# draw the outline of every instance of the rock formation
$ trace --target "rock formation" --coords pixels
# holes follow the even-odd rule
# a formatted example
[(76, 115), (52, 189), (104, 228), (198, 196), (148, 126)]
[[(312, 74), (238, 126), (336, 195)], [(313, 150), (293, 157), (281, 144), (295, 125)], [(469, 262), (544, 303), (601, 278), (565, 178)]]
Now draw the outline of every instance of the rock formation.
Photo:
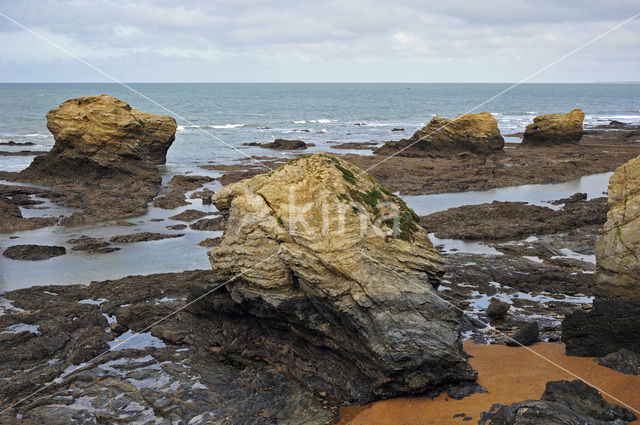
[(69, 193), (67, 201), (73, 206), (85, 210), (62, 221), (67, 224), (86, 223), (119, 216), (138, 215), (146, 212), (146, 203), (156, 195), (161, 181), (155, 165), (165, 163), (166, 153), (174, 139), (177, 126), (173, 118), (145, 113), (132, 108), (126, 103), (107, 95), (99, 95), (68, 100), (47, 114), (47, 126), (54, 136), (55, 144), (49, 153), (35, 158), (31, 165), (19, 174), (18, 179), (24, 181), (35, 181)]
[(508, 405), (493, 405), (491, 411), (483, 413), (482, 418), (478, 423), (482, 425), (489, 423), (493, 425), (555, 425), (559, 424), (570, 425), (581, 425), (585, 424), (600, 425), (624, 425), (636, 419), (635, 415), (629, 410), (617, 405), (606, 402), (596, 389), (579, 380), (573, 381), (554, 381), (548, 382), (540, 400), (530, 400)]
[(526, 127), (523, 137), (522, 143), (534, 145), (570, 143), (578, 144), (583, 134), (583, 122), (585, 115), (581, 109), (574, 109), (570, 113), (564, 114), (553, 114), (541, 115), (534, 118), (534, 122)]
[(501, 151), (504, 145), (504, 140), (499, 131), (496, 119), (488, 112), (465, 114), (453, 119), (435, 117), (423, 128), (415, 132), (411, 138), (387, 143), (378, 149), (374, 149), (375, 153), (385, 155), (397, 154), (402, 156), (415, 157), (421, 157), (429, 155), (443, 155), (468, 151), (477, 154), (487, 154)]
[(328, 154), (314, 154), (295, 159), (274, 171), (224, 187), (214, 195), (213, 201), (225, 218), (226, 224), (221, 243), (209, 252), (214, 274), (222, 280), (242, 275), (227, 286), (233, 301), (214, 296), (208, 307), (198, 313), (215, 321), (225, 314), (236, 319), (232, 326), (228, 320), (220, 325), (228, 334), (211, 341), (223, 350), (242, 352), (243, 356), (268, 359), (281, 364), (282, 368), (311, 387), (328, 393), (341, 402), (361, 402), (404, 394), (417, 394), (472, 382), (476, 375), (467, 362), (461, 348), (457, 314), (434, 292), (444, 271), (442, 259), (431, 243), (425, 230), (418, 225), (418, 218), (401, 200), (381, 187), (375, 179), (348, 163)]
[(579, 311), (566, 318), (563, 324), (563, 340), (566, 344), (567, 353), (575, 355), (603, 356), (623, 348), (640, 353), (640, 339), (636, 338), (640, 326), (640, 156), (620, 166), (610, 179), (608, 192), (610, 209), (607, 216), (607, 220), (596, 244), (596, 257), (597, 265), (594, 307), (590, 313)]

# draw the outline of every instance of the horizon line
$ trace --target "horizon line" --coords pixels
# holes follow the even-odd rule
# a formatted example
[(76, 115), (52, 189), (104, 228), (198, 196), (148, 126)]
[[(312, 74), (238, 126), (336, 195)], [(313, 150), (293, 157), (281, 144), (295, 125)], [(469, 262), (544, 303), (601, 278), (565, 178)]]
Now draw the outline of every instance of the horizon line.
[[(500, 82), (472, 81), (465, 82), (447, 81), (129, 81), (125, 84), (513, 84), (513, 82), (506, 81)], [(0, 81), (0, 84), (120, 84), (112, 81), (13, 81)], [(572, 82), (532, 82), (522, 83), (522, 85), (529, 84), (531, 85), (536, 84), (640, 84), (640, 80), (610, 80), (606, 81)]]

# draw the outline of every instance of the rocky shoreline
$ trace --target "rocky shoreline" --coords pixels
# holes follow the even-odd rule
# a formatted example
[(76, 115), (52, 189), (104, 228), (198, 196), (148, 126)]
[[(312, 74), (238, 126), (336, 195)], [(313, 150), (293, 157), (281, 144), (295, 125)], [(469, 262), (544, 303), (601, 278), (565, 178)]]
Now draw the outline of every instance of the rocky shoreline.
[[(141, 230), (132, 222), (118, 221), (117, 227), (133, 226), (131, 232), (100, 237), (77, 235), (65, 241), (66, 247), (14, 243), (3, 255), (16, 260), (53, 261), (69, 252), (111, 256), (126, 245), (178, 240), (191, 230), (204, 235), (198, 245), (208, 247), (212, 269), (134, 276), (79, 285), (35, 286), (3, 293), (0, 301), (0, 408), (7, 423), (254, 423), (325, 424), (338, 419), (342, 406), (405, 396), (472, 398), (486, 392), (464, 349), (470, 343), (515, 346), (565, 342), (569, 354), (600, 356), (599, 364), (633, 374), (638, 368), (636, 341), (628, 340), (638, 311), (635, 279), (623, 273), (635, 267), (633, 227), (636, 193), (625, 185), (635, 185), (635, 158), (640, 152), (633, 139), (637, 129), (612, 123), (608, 128), (582, 131), (582, 111), (538, 117), (525, 133), (526, 144), (505, 144), (490, 113), (468, 115), (455, 120), (435, 119), (411, 138), (384, 144), (374, 156), (314, 154), (288, 158), (254, 157), (259, 164), (206, 164), (202, 169), (223, 172), (222, 176), (174, 175), (163, 187), (158, 169), (176, 134), (173, 119), (143, 113), (108, 95), (69, 100), (46, 116), (57, 145), (21, 173), (1, 173), (0, 178), (39, 186), (0, 184), (0, 232), (16, 232), (52, 225), (69, 226), (139, 216), (151, 205), (169, 211), (162, 232)], [(396, 195), (458, 192), (557, 181), (614, 170), (625, 162), (626, 175), (611, 180), (625, 190), (609, 192), (609, 200), (578, 193), (545, 206), (514, 202), (467, 205), (419, 217)], [(522, 410), (542, 424), (546, 412), (572, 420), (622, 424), (636, 419), (631, 411), (607, 404), (596, 390), (578, 381), (549, 383), (540, 400), (513, 400), (473, 417), (474, 421), (512, 424)], [(71, 208), (66, 216), (27, 216), (24, 209), (47, 208), (51, 202)], [(284, 140), (265, 148), (303, 149), (298, 140)], [(612, 321), (626, 331), (605, 336)], [(605, 259), (624, 258), (624, 271)], [(224, 186), (215, 192), (206, 187), (215, 180)], [(453, 421), (472, 419), (464, 413)]]

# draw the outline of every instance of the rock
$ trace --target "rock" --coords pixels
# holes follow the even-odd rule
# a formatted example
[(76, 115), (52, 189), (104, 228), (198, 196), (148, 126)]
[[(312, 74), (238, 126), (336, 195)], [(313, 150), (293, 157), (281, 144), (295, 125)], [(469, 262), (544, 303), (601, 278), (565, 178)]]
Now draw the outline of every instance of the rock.
[(35, 144), (32, 142), (21, 142), (10, 141), (6, 142), (0, 142), (0, 145), (7, 146), (32, 146)]
[(174, 139), (177, 126), (173, 118), (145, 113), (132, 108), (126, 103), (107, 95), (99, 95), (68, 100), (47, 114), (47, 126), (55, 138), (55, 144), (49, 153), (36, 157), (28, 168), (19, 173), (18, 179), (22, 181), (32, 181), (52, 187), (67, 194), (65, 200), (70, 206), (84, 210), (64, 219), (61, 224), (78, 224), (89, 223), (118, 217), (140, 215), (147, 211), (147, 203), (157, 194), (161, 179), (156, 166), (165, 162), (166, 153)]
[(208, 183), (214, 180), (212, 177), (195, 175), (175, 175), (169, 182), (170, 185), (175, 188), (179, 188), (184, 191), (191, 191), (196, 189), (207, 183)]
[(217, 237), (213, 238), (208, 238), (198, 243), (199, 246), (206, 247), (212, 247), (217, 246), (221, 243), (222, 239), (221, 237)]
[(583, 134), (583, 121), (585, 116), (581, 109), (574, 109), (570, 113), (564, 114), (550, 114), (538, 116), (534, 118), (534, 122), (526, 127), (523, 137), (522, 143), (525, 145), (529, 144), (532, 145), (557, 144), (567, 143), (578, 144)]
[(182, 230), (188, 227), (184, 224), (179, 224), (177, 225), (169, 225), (165, 227), (171, 230)]
[(536, 342), (538, 338), (539, 330), (538, 324), (535, 322), (513, 321), (508, 324), (514, 327), (514, 329), (506, 334), (510, 337), (505, 339), (505, 344), (509, 346), (528, 346)]
[(70, 249), (73, 251), (83, 251), (91, 253), (107, 253), (114, 252), (120, 250), (120, 248), (111, 246), (109, 243), (99, 238), (89, 237), (84, 235), (77, 238), (71, 239), (66, 242), (74, 246)]
[(566, 231), (582, 226), (593, 225), (601, 225), (605, 223), (607, 211), (607, 203), (605, 198), (597, 198), (589, 200), (578, 199), (573, 197), (556, 201), (564, 205), (563, 208), (556, 210), (546, 207), (528, 204), (524, 202), (506, 202), (496, 201), (489, 203), (474, 205), (467, 205), (450, 209), (421, 217), (421, 225), (441, 239), (500, 240), (513, 240), (533, 235), (540, 235)]
[(589, 311), (577, 310), (565, 318), (562, 323), (562, 340), (565, 344), (567, 354), (577, 356), (592, 356), (603, 357), (624, 348), (640, 354), (640, 340), (637, 336), (640, 328), (640, 299), (631, 299), (618, 298), (610, 299), (596, 297), (593, 302), (593, 309)]
[(491, 298), (490, 303), (487, 309), (486, 308), (486, 313), (489, 318), (493, 320), (500, 319), (504, 318), (511, 306), (507, 303), (499, 300), (495, 298)]
[(0, 185), (0, 232), (10, 232), (34, 229), (54, 225), (59, 221), (59, 217), (34, 217), (24, 218), (19, 206), (28, 207), (42, 203), (44, 201), (34, 200), (30, 198), (31, 194), (41, 197), (54, 197), (56, 194), (47, 190), (26, 186)]
[(168, 218), (172, 220), (183, 221), (189, 222), (207, 216), (215, 214), (211, 212), (207, 212), (191, 209), (186, 210)]
[(610, 179), (608, 191), (609, 201), (609, 210), (604, 228), (596, 244), (596, 253), (598, 268), (595, 278), (597, 284), (596, 295), (605, 298), (615, 298), (640, 299), (640, 293), (640, 157), (636, 157), (619, 167)]
[(376, 147), (378, 143), (376, 142), (347, 142), (339, 144), (335, 144), (330, 147), (333, 149), (344, 149), (365, 150), (370, 150)]
[(124, 244), (129, 243), (133, 243), (145, 241), (152, 241), (165, 239), (170, 238), (176, 238), (184, 236), (184, 234), (167, 234), (161, 233), (143, 232), (124, 235), (117, 235), (110, 238), (110, 242)]
[(9, 258), (17, 260), (25, 260), (32, 261), (45, 260), (54, 257), (66, 254), (66, 249), (61, 246), (31, 245), (14, 245), (5, 249), (2, 255)]
[(32, 156), (36, 155), (45, 154), (48, 152), (46, 151), (37, 151), (24, 150), (20, 151), (11, 151), (13, 152), (5, 151), (0, 151), (0, 156)]
[(406, 130), (403, 128), (393, 128), (391, 131), (393, 132), (404, 131)]
[(597, 425), (625, 425), (637, 418), (631, 411), (617, 405), (607, 403), (596, 389), (579, 380), (573, 381), (552, 381), (548, 382), (540, 400), (530, 400), (508, 405), (494, 405), (489, 412), (483, 412), (479, 425), (484, 425), (488, 423), (492, 425), (582, 425), (586, 424)]
[(175, 189), (170, 191), (167, 195), (157, 197), (153, 201), (152, 205), (155, 207), (165, 209), (175, 209), (184, 206), (189, 205), (182, 191), (178, 189)]
[(223, 217), (215, 217), (217, 218), (206, 219), (202, 219), (190, 225), (189, 227), (194, 230), (218, 231), (223, 230), (224, 222)]
[(468, 151), (476, 154), (483, 155), (501, 151), (504, 145), (504, 140), (499, 131), (496, 119), (488, 112), (472, 114), (465, 114), (453, 119), (435, 117), (423, 128), (415, 132), (411, 138), (393, 142), (388, 142), (380, 148), (374, 149), (375, 153), (383, 155), (396, 155), (411, 157), (423, 157), (431, 155), (448, 155), (464, 151)]
[(186, 201), (185, 193), (196, 189), (209, 182), (213, 181), (213, 178), (206, 176), (176, 175), (168, 182), (172, 186), (172, 190), (166, 195), (157, 197), (153, 202), (154, 207), (166, 209), (173, 209), (190, 204)]
[(600, 358), (596, 358), (595, 360), (598, 364), (627, 374), (640, 375), (640, 354), (637, 353), (624, 348)]
[[(240, 308), (249, 317), (242, 320), (249, 327), (254, 320), (260, 329), (236, 331), (215, 341), (222, 349), (266, 358), (311, 387), (326, 392), (339, 402), (362, 402), (405, 394), (417, 394), (475, 381), (476, 374), (467, 362), (461, 348), (458, 316), (434, 291), (444, 270), (441, 257), (430, 242), (426, 231), (417, 225), (417, 217), (400, 199), (385, 190), (375, 180), (350, 164), (328, 154), (314, 154), (295, 159), (275, 171), (227, 186), (215, 193), (213, 202), (227, 220), (221, 243), (209, 252), (214, 275), (220, 280), (237, 279), (227, 287), (233, 303), (207, 298), (209, 305), (198, 309), (197, 314), (220, 326), (237, 315)], [(393, 226), (393, 217), (397, 218), (399, 226)], [(194, 297), (208, 289), (204, 286)], [(221, 317), (226, 310), (229, 320)]]
[(301, 140), (295, 140), (281, 139), (279, 138), (269, 143), (264, 143), (260, 145), (261, 148), (265, 148), (279, 150), (298, 150), (305, 149), (310, 145)]
[(640, 263), (638, 259), (640, 254), (640, 173), (640, 156), (620, 166), (610, 178), (608, 192), (609, 211), (607, 215), (607, 220), (596, 243), (596, 270), (593, 309), (588, 312), (579, 310), (566, 317), (563, 322), (563, 333), (562, 338), (568, 354), (584, 356), (604, 356), (624, 348), (640, 354), (640, 342), (636, 336), (640, 325)]
[(212, 196), (205, 196), (201, 198), (202, 200), (202, 205), (211, 205), (212, 203)]

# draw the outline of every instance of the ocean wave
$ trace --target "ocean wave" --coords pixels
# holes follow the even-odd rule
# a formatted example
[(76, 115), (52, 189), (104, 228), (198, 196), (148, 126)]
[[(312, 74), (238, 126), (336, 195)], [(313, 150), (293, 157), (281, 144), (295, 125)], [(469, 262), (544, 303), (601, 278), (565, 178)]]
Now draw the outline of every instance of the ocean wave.
[(29, 133), (31, 134), (25, 134), (20, 136), (25, 137), (39, 138), (43, 139), (46, 138), (50, 138), (53, 136), (51, 135), (35, 133)]
[(294, 124), (303, 124), (307, 122), (304, 120), (299, 120), (297, 121), (293, 121)]
[(322, 129), (317, 132), (319, 133), (326, 133), (329, 131), (326, 129)]
[(319, 119), (315, 120), (309, 120), (309, 122), (314, 123), (327, 123), (336, 122), (339, 120), (322, 119)]
[(198, 129), (204, 129), (208, 128), (213, 129), (228, 129), (244, 127), (247, 124), (241, 123), (243, 124), (236, 124), (214, 125), (208, 124), (202, 125), (193, 125), (179, 126), (177, 127), (177, 131), (184, 131), (187, 129), (193, 128)]

